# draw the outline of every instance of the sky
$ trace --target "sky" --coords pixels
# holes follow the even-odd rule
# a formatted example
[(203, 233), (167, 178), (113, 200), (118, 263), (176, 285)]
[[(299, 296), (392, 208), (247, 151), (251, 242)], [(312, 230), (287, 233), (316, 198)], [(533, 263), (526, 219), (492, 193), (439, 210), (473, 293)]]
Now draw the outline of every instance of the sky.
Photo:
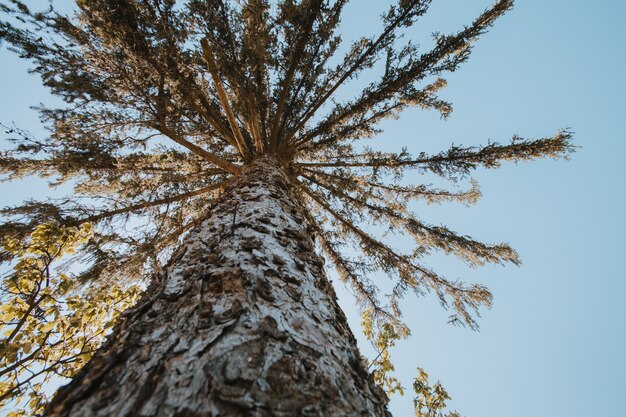
[[(476, 145), (490, 141), (506, 142), (515, 134), (529, 138), (550, 137), (561, 128), (572, 129), (577, 150), (569, 161), (549, 160), (503, 165), (499, 170), (480, 170), (472, 176), (480, 183), (483, 198), (471, 208), (458, 204), (413, 206), (419, 217), (432, 224), (445, 224), (453, 230), (486, 242), (509, 242), (524, 260), (521, 266), (470, 268), (450, 257), (437, 254), (426, 259), (427, 265), (449, 277), (486, 284), (494, 294), (494, 308), (482, 311), (479, 332), (446, 324), (448, 313), (441, 308), (434, 296), (407, 297), (401, 305), (413, 335), (391, 351), (399, 379), (409, 388), (418, 366), (425, 368), (433, 381), (440, 380), (454, 399), (449, 404), (466, 417), (622, 417), (626, 408), (626, 277), (623, 261), (626, 239), (626, 200), (623, 156), (626, 151), (621, 125), (626, 114), (626, 45), (626, 3), (621, 0), (518, 0), (514, 9), (496, 23), (495, 27), (476, 43), (471, 58), (457, 73), (447, 76), (448, 86), (440, 95), (455, 105), (450, 119), (442, 120), (433, 112), (411, 110), (383, 125), (386, 131), (370, 144), (381, 149), (438, 152), (453, 144)], [(54, 103), (34, 76), (26, 74), (27, 66), (0, 46), (0, 121), (41, 133), (36, 113), (28, 107), (41, 103)], [(428, 15), (405, 35), (427, 48), (432, 31), (447, 33), (460, 29), (490, 4), (490, 0), (435, 0)], [(353, 0), (343, 16), (342, 31), (346, 39), (375, 33), (388, 0)], [(38, 198), (47, 193), (35, 179), (0, 185), (0, 207), (28, 198)], [(348, 290), (335, 278), (341, 303), (365, 353), (371, 353), (359, 329), (359, 318)], [(404, 397), (393, 396), (389, 408), (395, 417), (413, 415), (410, 388)], [(352, 86), (368, 82), (365, 76)], [(400, 239), (396, 245), (402, 249), (406, 243)], [(351, 91), (340, 91), (346, 98)]]

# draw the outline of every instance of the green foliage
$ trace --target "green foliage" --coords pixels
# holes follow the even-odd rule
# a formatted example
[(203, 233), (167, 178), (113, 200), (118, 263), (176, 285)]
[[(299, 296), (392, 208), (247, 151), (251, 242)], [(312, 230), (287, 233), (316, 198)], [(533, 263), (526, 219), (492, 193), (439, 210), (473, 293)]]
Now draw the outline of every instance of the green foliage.
[(380, 319), (376, 319), (373, 309), (368, 309), (362, 312), (361, 324), (366, 338), (372, 345), (376, 353), (376, 357), (372, 360), (366, 360), (368, 367), (371, 371), (375, 382), (389, 395), (396, 393), (404, 396), (404, 389), (399, 381), (390, 374), (396, 369), (391, 361), (391, 357), (390, 348), (394, 347), (397, 340), (407, 338), (410, 334), (409, 329), (405, 326), (396, 322), (384, 321)]
[(456, 411), (444, 412), (446, 405), (446, 401), (451, 399), (444, 387), (438, 382), (431, 387), (428, 380), (428, 374), (421, 368), (417, 368), (418, 375), (413, 384), (413, 388), (415, 393), (414, 404), (415, 417), (461, 417)]
[[(393, 376), (395, 368), (392, 362), (390, 349), (394, 347), (397, 341), (410, 337), (410, 330), (404, 325), (393, 319), (385, 319), (377, 316), (371, 308), (362, 312), (361, 323), (366, 339), (370, 342), (376, 354), (373, 360), (365, 359), (375, 382), (386, 392), (388, 396), (397, 393), (404, 395), (405, 389), (397, 378)], [(455, 410), (444, 414), (446, 401), (451, 399), (444, 387), (438, 382), (431, 387), (428, 380), (428, 374), (421, 368), (417, 368), (418, 374), (413, 383), (414, 396), (414, 411), (416, 417), (461, 417)]]
[(14, 257), (13, 270), (4, 276), (0, 285), (0, 406), (11, 402), (16, 409), (11, 415), (16, 416), (39, 413), (48, 399), (44, 386), (52, 377), (70, 378), (81, 368), (100, 344), (120, 313), (135, 301), (139, 292), (139, 287), (122, 288), (118, 285), (97, 284), (86, 294), (76, 277), (55, 270), (55, 266), (62, 258), (73, 254), (92, 237), (92, 226), (88, 223), (75, 227), (60, 226), (54, 223), (44, 223), (35, 228), (28, 239), (22, 242), (12, 237), (4, 237), (2, 244), (4, 249)]

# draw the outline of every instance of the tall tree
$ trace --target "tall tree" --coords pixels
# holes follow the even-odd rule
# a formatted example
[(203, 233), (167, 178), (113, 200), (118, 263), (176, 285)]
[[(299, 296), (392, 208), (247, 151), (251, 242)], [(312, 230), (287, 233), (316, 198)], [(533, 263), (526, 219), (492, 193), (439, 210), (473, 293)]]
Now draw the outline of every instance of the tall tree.
[[(50, 416), (364, 415), (387, 416), (387, 397), (378, 384), (392, 390), (395, 382), (386, 375), (387, 364), (370, 375), (323, 269), (326, 259), (353, 288), (371, 339), (381, 336), (383, 350), (391, 339), (407, 334), (397, 302), (408, 292), (435, 294), (443, 305), (452, 309), (451, 321), (475, 328), (479, 307), (491, 305), (491, 294), (483, 285), (449, 280), (424, 265), (423, 258), (434, 249), (456, 255), (472, 267), (490, 263), (520, 263), (517, 253), (506, 244), (485, 244), (419, 219), (409, 206), (412, 201), (473, 203), (480, 195), (474, 181), (468, 191), (449, 191), (402, 180), (405, 172), (431, 173), (456, 183), (477, 168), (497, 168), (501, 162), (564, 157), (572, 151), (570, 132), (533, 140), (515, 136), (509, 143), (470, 147), (455, 146), (437, 154), (380, 152), (362, 144), (379, 133), (379, 123), (411, 107), (437, 110), (446, 118), (452, 106), (436, 95), (446, 84), (441, 75), (456, 71), (469, 57), (474, 41), (513, 5), (511, 0), (498, 0), (457, 33), (435, 35), (434, 47), (423, 51), (400, 35), (426, 13), (430, 0), (398, 0), (382, 16), (383, 27), (379, 35), (357, 39), (342, 56), (337, 28), (347, 0), (213, 0), (77, 0), (77, 14), (67, 17), (51, 7), (36, 12), (20, 1), (1, 2), (0, 38), (33, 66), (51, 92), (66, 101), (62, 107), (38, 109), (50, 135), (39, 140), (18, 129), (8, 129), (15, 146), (0, 155), (0, 172), (6, 181), (33, 174), (50, 179), (51, 184), (71, 183), (74, 193), (61, 199), (35, 201), (3, 210), (2, 236), (10, 236), (12, 247), (27, 247), (37, 228), (49, 223), (64, 230), (87, 222), (95, 227), (74, 260), (88, 266), (72, 277), (85, 297), (104, 283), (128, 290), (141, 281), (148, 287), (136, 305), (125, 312), (104, 345), (46, 408)], [(372, 68), (383, 74), (349, 101), (334, 101), (339, 88)], [(414, 251), (402, 253), (382, 238), (388, 231), (410, 235), (415, 241)], [(381, 270), (394, 280), (393, 292), (384, 297), (368, 274)], [(416, 392), (432, 395), (422, 375)], [(448, 394), (437, 389), (436, 413)], [(1, 260), (10, 261), (19, 251), (4, 250)], [(18, 288), (17, 293), (26, 305), (34, 299)], [(429, 402), (415, 403), (421, 414)]]

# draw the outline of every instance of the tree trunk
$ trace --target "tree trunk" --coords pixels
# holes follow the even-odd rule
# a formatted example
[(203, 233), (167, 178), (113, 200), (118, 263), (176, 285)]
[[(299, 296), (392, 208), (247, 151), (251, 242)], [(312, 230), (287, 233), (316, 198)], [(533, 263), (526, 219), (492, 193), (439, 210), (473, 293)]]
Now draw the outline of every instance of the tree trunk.
[(153, 284), (140, 303), (125, 316), (106, 343), (73, 381), (56, 395), (46, 412), (47, 416), (299, 416), (388, 416), (386, 395), (373, 382), (362, 362), (355, 340), (337, 303), (335, 294), (323, 271), (323, 261), (314, 251), (313, 240), (299, 201), (291, 187), (286, 170), (278, 160), (266, 156), (253, 161), (228, 188), (200, 225), (195, 228), (164, 270), (160, 284)]

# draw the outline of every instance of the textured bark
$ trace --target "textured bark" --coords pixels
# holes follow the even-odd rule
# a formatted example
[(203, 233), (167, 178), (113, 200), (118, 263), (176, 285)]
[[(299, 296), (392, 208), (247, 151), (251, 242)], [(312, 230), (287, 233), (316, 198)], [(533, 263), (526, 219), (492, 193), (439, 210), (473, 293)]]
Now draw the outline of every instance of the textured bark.
[(104, 346), (73, 381), (59, 392), (47, 410), (49, 416), (374, 416), (388, 416), (386, 396), (373, 382), (364, 366), (353, 337), (323, 269), (323, 260), (315, 253), (311, 232), (281, 162), (264, 156), (251, 163), (210, 210), (206, 220), (194, 229), (163, 272), (161, 282), (153, 285), (135, 309), (127, 314)]

